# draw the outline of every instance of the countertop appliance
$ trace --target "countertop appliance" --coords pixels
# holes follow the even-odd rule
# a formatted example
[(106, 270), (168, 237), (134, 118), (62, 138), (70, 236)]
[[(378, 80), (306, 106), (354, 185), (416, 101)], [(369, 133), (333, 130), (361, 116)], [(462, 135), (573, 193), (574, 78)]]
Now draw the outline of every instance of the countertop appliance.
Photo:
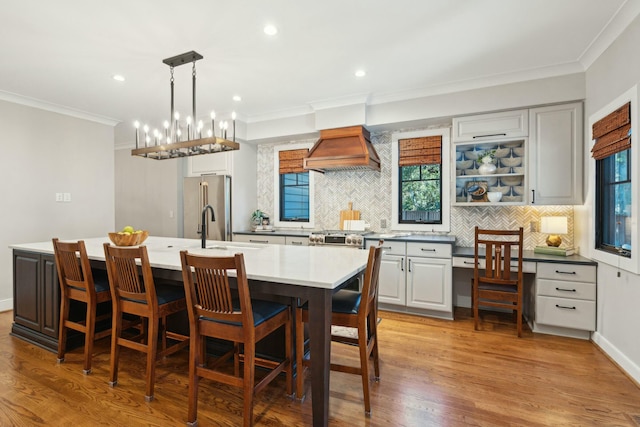
[[(206, 239), (211, 240), (231, 241), (231, 177), (223, 175), (203, 175), (199, 177), (185, 177), (183, 183), (183, 232), (184, 238), (202, 239), (202, 216), (207, 221), (206, 228)], [(203, 210), (206, 205), (211, 205), (214, 211), (215, 221), (212, 220), (209, 210), (203, 216)]]
[(309, 245), (313, 246), (316, 245), (322, 245), (345, 246), (359, 248), (364, 248), (364, 236), (370, 233), (369, 231), (357, 231), (335, 230), (323, 230), (325, 231), (314, 232), (309, 235)]

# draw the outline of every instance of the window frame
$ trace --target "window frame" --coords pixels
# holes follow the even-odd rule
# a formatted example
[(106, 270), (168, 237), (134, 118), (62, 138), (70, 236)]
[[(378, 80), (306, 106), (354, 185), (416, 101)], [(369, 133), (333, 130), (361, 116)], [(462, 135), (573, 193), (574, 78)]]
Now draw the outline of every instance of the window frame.
[[(392, 210), (391, 229), (403, 231), (407, 230), (427, 232), (450, 232), (451, 179), (451, 146), (450, 139), (451, 127), (439, 128), (405, 132), (397, 132), (392, 135), (392, 162), (391, 166), (392, 172), (392, 193), (391, 197)], [(400, 201), (399, 197), (401, 181), (400, 172), (398, 146), (400, 140), (414, 138), (427, 137), (429, 136), (441, 136), (442, 140), (441, 157), (441, 224), (421, 223), (404, 223), (400, 222)]]
[(315, 228), (315, 176), (316, 172), (309, 171), (309, 221), (280, 221), (280, 194), (281, 190), (280, 186), (279, 159), (279, 155), (280, 151), (284, 151), (300, 149), (304, 148), (309, 149), (313, 148), (313, 143), (305, 143), (283, 144), (274, 146), (274, 173), (273, 190), (274, 194), (273, 217), (272, 223), (275, 227), (282, 228), (292, 228), (296, 229), (305, 228)]
[[(596, 191), (600, 191), (596, 179), (596, 160), (591, 157), (590, 150), (586, 150), (589, 161), (589, 183), (592, 215), (588, 215), (589, 219), (589, 251), (585, 254), (595, 260), (635, 274), (640, 274), (640, 230), (638, 224), (640, 201), (639, 191), (640, 177), (638, 154), (638, 143), (636, 139), (636, 133), (632, 133), (630, 164), (631, 172), (631, 193), (632, 197), (631, 204), (631, 257), (627, 257), (612, 251), (596, 248), (596, 229), (598, 225), (595, 220), (595, 214), (598, 209)], [(595, 123), (626, 103), (631, 102), (631, 129), (637, 129), (639, 121), (637, 84), (590, 116), (587, 130), (590, 137), (594, 122)], [(594, 145), (595, 141), (591, 139), (590, 148)], [(635, 147), (635, 155), (632, 147)]]

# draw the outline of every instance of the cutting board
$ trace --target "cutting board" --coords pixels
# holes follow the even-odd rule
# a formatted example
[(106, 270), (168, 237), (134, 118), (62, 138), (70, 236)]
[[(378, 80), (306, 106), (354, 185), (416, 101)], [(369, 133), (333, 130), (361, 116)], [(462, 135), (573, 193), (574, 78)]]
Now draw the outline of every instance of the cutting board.
[(347, 210), (341, 210), (340, 213), (340, 230), (344, 230), (344, 221), (347, 220), (359, 220), (360, 218), (360, 211), (352, 209), (354, 203), (350, 202), (349, 202)]

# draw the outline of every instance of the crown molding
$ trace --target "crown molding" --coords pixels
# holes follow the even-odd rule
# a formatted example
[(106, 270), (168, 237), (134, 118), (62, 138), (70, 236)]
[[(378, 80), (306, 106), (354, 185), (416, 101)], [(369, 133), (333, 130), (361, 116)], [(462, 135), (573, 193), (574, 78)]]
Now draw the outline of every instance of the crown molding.
[(27, 106), (65, 115), (90, 121), (110, 126), (116, 126), (120, 121), (112, 118), (94, 114), (53, 103), (13, 93), (0, 90), (0, 100), (8, 101), (13, 103)]
[(640, 13), (640, 1), (634, 0), (626, 0), (620, 7), (601, 31), (596, 36), (594, 39), (580, 56), (578, 60), (583, 66), (586, 71), (597, 59), (622, 33)]

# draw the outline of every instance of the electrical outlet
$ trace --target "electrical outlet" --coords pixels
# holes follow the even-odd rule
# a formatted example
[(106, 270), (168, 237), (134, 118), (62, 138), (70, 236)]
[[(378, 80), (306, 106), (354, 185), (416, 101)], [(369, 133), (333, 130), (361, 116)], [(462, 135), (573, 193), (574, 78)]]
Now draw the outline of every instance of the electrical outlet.
[(66, 202), (71, 202), (71, 193), (63, 193), (63, 201)]
[(533, 232), (538, 232), (538, 227), (536, 222), (535, 221), (531, 221), (530, 224), (530, 231)]
[(387, 227), (387, 220), (385, 219), (381, 219), (380, 222), (380, 226), (383, 230), (384, 229)]
[(61, 193), (55, 193), (55, 201), (58, 202), (63, 202), (63, 194)]

